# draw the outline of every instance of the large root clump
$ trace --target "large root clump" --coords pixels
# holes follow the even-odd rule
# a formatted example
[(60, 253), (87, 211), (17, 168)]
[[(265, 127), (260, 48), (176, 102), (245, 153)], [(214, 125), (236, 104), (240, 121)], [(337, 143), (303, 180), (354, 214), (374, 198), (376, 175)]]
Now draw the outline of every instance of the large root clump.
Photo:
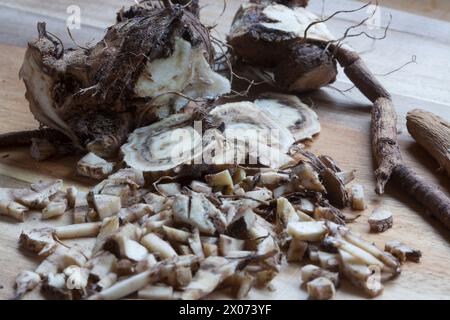
[(101, 156), (113, 156), (126, 138), (128, 133), (138, 125), (155, 121), (183, 108), (191, 98), (213, 99), (231, 90), (228, 80), (212, 71), (210, 65), (214, 59), (214, 53), (210, 41), (208, 29), (199, 22), (194, 6), (183, 7), (179, 5), (171, 5), (165, 8), (159, 8), (149, 4), (134, 6), (128, 10), (119, 12), (116, 24), (108, 28), (105, 37), (91, 48), (64, 49), (55, 36), (48, 32), (44, 23), (38, 24), (39, 38), (29, 44), (20, 74), (25, 83), (31, 111), (42, 126), (53, 128), (61, 132), (80, 148), (92, 151)]
[[(316, 16), (302, 7), (296, 7), (293, 1), (251, 1), (241, 6), (236, 14), (231, 29), (228, 40), (234, 51), (235, 55), (246, 63), (259, 68), (271, 75), (277, 87), (287, 91), (300, 92), (313, 90), (329, 84), (335, 81), (337, 73), (336, 64), (331, 52), (327, 48), (327, 42), (335, 39), (323, 23), (313, 23), (319, 20)], [(304, 41), (305, 30), (307, 30), (308, 42)]]

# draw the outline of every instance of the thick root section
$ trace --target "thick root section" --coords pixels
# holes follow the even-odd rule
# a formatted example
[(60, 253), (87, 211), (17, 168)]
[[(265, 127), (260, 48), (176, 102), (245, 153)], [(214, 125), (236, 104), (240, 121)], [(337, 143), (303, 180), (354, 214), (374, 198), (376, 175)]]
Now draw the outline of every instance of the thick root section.
[(448, 228), (450, 229), (450, 200), (445, 193), (441, 191), (438, 187), (431, 184), (417, 174), (410, 168), (403, 164), (401, 164), (394, 168), (393, 175), (394, 178), (406, 192), (417, 200), (423, 205), (428, 208), (430, 214), (441, 222)]

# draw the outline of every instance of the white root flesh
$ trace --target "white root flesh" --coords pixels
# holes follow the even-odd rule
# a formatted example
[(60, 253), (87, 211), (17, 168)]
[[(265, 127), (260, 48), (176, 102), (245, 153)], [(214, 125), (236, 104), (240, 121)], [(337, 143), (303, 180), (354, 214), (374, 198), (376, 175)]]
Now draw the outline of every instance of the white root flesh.
[(402, 262), (408, 261), (419, 262), (422, 255), (421, 251), (412, 248), (406, 245), (399, 241), (393, 240), (394, 241), (390, 241), (385, 244), (385, 250), (393, 255), (397, 258)]
[(200, 193), (209, 194), (213, 192), (212, 188), (207, 184), (203, 182), (194, 180), (195, 181), (192, 181), (189, 187), (195, 192)]
[(222, 256), (228, 256), (229, 253), (233, 251), (239, 251), (244, 250), (245, 245), (245, 241), (243, 240), (236, 239), (225, 235), (220, 235), (218, 245), (219, 250), (219, 254)]
[(41, 277), (37, 273), (30, 271), (22, 271), (16, 276), (15, 285), (15, 299), (21, 299), (27, 292), (31, 291), (38, 286), (41, 281)]
[(141, 239), (141, 244), (147, 248), (149, 252), (159, 255), (162, 259), (165, 259), (175, 257), (179, 255), (176, 252), (169, 243), (163, 240), (155, 234), (153, 233), (149, 233)]
[(219, 172), (220, 173), (205, 176), (205, 179), (208, 184), (212, 187), (217, 189), (219, 188), (227, 190), (232, 190), (234, 185), (233, 180), (229, 171), (227, 170), (223, 170), (225, 171)]
[(98, 194), (93, 194), (93, 203), (95, 210), (99, 216), (100, 220), (102, 220), (108, 217), (118, 214), (121, 208), (121, 201), (120, 197), (108, 195)]
[(39, 181), (35, 183), (30, 186), (30, 190), (16, 197), (16, 201), (29, 208), (36, 209), (42, 209), (46, 201), (53, 195), (57, 193), (63, 184), (62, 180), (55, 180), (53, 181)]
[(197, 300), (203, 298), (216, 289), (216, 287), (235, 272), (238, 265), (238, 260), (230, 261), (222, 257), (208, 257), (200, 264), (200, 268), (191, 283), (186, 288), (182, 295), (182, 300)]
[(67, 248), (63, 246), (59, 246), (55, 251), (44, 260), (40, 264), (35, 271), (37, 273), (42, 277), (46, 277), (50, 274), (57, 274), (61, 272), (66, 268), (72, 265), (75, 265), (81, 267), (87, 262), (87, 258), (89, 255), (85, 249), (79, 246), (75, 245), (70, 248)]
[(84, 290), (87, 286), (88, 284), (89, 270), (85, 268), (81, 268), (77, 266), (70, 266), (65, 269), (63, 273), (65, 274), (67, 278), (66, 281), (66, 285), (67, 289), (72, 290), (76, 289), (77, 290)]
[(96, 237), (99, 232), (101, 227), (101, 223), (93, 222), (95, 223), (88, 223), (69, 225), (56, 227), (54, 230), (54, 235), (59, 239), (72, 239), (90, 237)]
[(42, 228), (40, 229), (35, 229), (28, 231), (23, 231), (20, 236), (19, 241), (20, 246), (25, 249), (31, 252), (35, 253), (39, 256), (45, 257), (51, 254), (55, 251), (59, 244), (54, 240), (53, 235), (53, 228)]
[(90, 152), (85, 156), (78, 161), (77, 166), (77, 173), (80, 175), (99, 180), (105, 178), (112, 173), (114, 168), (114, 164), (107, 161), (101, 158), (94, 153)]
[(63, 199), (65, 200), (51, 201), (42, 211), (42, 219), (49, 219), (61, 216), (66, 212), (67, 208), (67, 200)]
[(28, 192), (27, 189), (0, 188), (0, 215), (8, 216), (20, 222), (24, 221), (24, 214), (28, 209), (27, 207), (15, 201), (17, 194), (22, 194)]
[(290, 222), (287, 226), (287, 233), (294, 238), (298, 240), (307, 241), (320, 241), (325, 237), (328, 232), (328, 229), (323, 221), (311, 221), (309, 222)]
[(77, 200), (78, 193), (78, 189), (76, 187), (72, 186), (66, 189), (66, 193), (68, 206), (70, 208), (75, 208)]
[(289, 247), (286, 255), (288, 263), (289, 262), (301, 262), (303, 259), (306, 253), (308, 247), (308, 243), (304, 241), (295, 239), (292, 239), (289, 245)]
[(367, 207), (366, 199), (365, 198), (364, 190), (363, 186), (359, 184), (356, 184), (351, 187), (351, 190), (352, 208), (356, 210), (365, 210)]
[(331, 272), (314, 265), (308, 264), (310, 265), (305, 265), (301, 270), (301, 278), (303, 283), (307, 283), (314, 280), (318, 278), (325, 278), (332, 282), (335, 288), (336, 286), (336, 289), (339, 285), (339, 274), (336, 272)]
[(354, 285), (363, 289), (365, 293), (372, 297), (378, 296), (383, 292), (384, 288), (381, 282), (381, 271), (373, 266), (367, 266), (367, 264), (363, 263), (357, 258), (350, 254), (342, 250), (339, 250), (339, 254), (341, 258), (342, 268), (343, 273), (350, 281)]
[(156, 273), (156, 269), (151, 269), (146, 271), (130, 277), (116, 283), (110, 287), (97, 294), (90, 297), (91, 300), (116, 300), (127, 296), (133, 293), (138, 291), (146, 286), (151, 280), (151, 276)]
[(307, 289), (309, 296), (311, 299), (320, 300), (329, 300), (334, 298), (335, 294), (335, 288), (332, 282), (328, 279), (324, 277), (319, 277), (307, 283)]
[(378, 208), (373, 211), (368, 220), (369, 225), (370, 227), (370, 231), (373, 232), (380, 233), (392, 228), (393, 224), (393, 216), (391, 212), (389, 211)]
[(167, 197), (174, 196), (181, 193), (181, 185), (177, 183), (168, 183), (166, 184), (158, 184), (158, 192), (163, 196)]
[(98, 234), (97, 237), (96, 242), (92, 250), (92, 253), (95, 254), (101, 250), (106, 240), (112, 235), (118, 231), (120, 226), (118, 217), (111, 217), (103, 220)]
[(260, 99), (254, 101), (255, 104), (273, 119), (275, 119), (292, 133), (295, 141), (301, 141), (312, 138), (322, 130), (316, 113), (296, 96), (276, 93), (268, 93), (263, 95)]
[(109, 276), (113, 272), (115, 271), (117, 263), (117, 258), (112, 254), (105, 251), (88, 261), (86, 267), (90, 268), (90, 275), (96, 279), (100, 281), (104, 278)]
[(138, 298), (140, 299), (155, 300), (172, 300), (174, 297), (174, 292), (173, 287), (169, 286), (157, 285), (159, 286), (149, 285), (142, 289), (143, 290), (138, 291)]
[[(135, 89), (135, 93), (140, 97), (154, 97), (164, 92), (181, 92), (194, 99), (199, 97), (213, 99), (230, 91), (231, 89), (229, 81), (212, 70), (205, 59), (202, 48), (193, 48), (189, 42), (181, 38), (176, 37), (173, 54), (167, 58), (157, 59), (149, 62), (136, 84)], [(180, 111), (189, 101), (179, 96), (165, 95), (156, 99), (155, 104), (161, 106), (167, 105), (171, 102), (175, 107), (175, 111)], [(168, 114), (161, 111), (160, 118), (166, 117)]]
[(306, 163), (301, 163), (293, 168), (293, 172), (298, 178), (297, 180), (300, 186), (304, 187), (305, 189), (320, 192), (324, 192), (325, 188), (322, 184), (319, 178), (318, 174), (310, 164)]

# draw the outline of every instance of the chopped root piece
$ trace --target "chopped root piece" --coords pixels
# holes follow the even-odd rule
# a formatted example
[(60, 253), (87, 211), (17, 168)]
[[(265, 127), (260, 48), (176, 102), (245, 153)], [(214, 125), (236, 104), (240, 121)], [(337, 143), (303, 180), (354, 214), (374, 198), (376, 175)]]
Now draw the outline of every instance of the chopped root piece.
[(90, 268), (90, 276), (94, 278), (95, 280), (100, 281), (104, 278), (108, 276), (111, 272), (115, 271), (117, 263), (117, 258), (109, 252), (105, 251), (98, 255), (88, 261), (85, 267)]
[(167, 198), (163, 196), (153, 193), (150, 192), (143, 196), (143, 199), (145, 203), (149, 205), (154, 213), (158, 213), (164, 209), (167, 201)]
[(227, 228), (228, 234), (234, 237), (241, 239), (247, 239), (251, 238), (251, 230), (255, 224), (257, 219), (256, 215), (250, 208), (245, 210), (241, 213), (235, 216), (229, 224)]
[(391, 212), (386, 210), (380, 209), (379, 208), (374, 210), (370, 217), (369, 216), (368, 222), (370, 226), (370, 231), (373, 232), (380, 233), (392, 228), (393, 224), (393, 216)]
[(94, 255), (99, 252), (102, 248), (106, 240), (112, 235), (118, 231), (120, 226), (119, 222), (119, 218), (116, 216), (117, 217), (112, 217), (104, 219), (101, 224), (100, 230), (97, 237), (96, 242), (92, 250), (92, 252)]
[(99, 216), (100, 220), (102, 220), (108, 217), (118, 214), (121, 208), (121, 201), (120, 197), (108, 195), (103, 195), (93, 194), (93, 204), (96, 211)]
[(328, 232), (328, 229), (323, 221), (312, 221), (310, 222), (290, 222), (287, 226), (287, 231), (289, 235), (298, 240), (307, 241), (319, 241), (323, 239)]
[(164, 184), (159, 184), (157, 185), (157, 189), (161, 195), (167, 197), (174, 196), (181, 193), (181, 185), (177, 183), (168, 183)]
[(44, 181), (41, 180), (36, 183), (32, 184), (29, 191), (17, 197), (16, 201), (32, 209), (42, 209), (46, 201), (53, 195), (58, 192), (62, 185), (62, 180)]
[(349, 199), (348, 194), (342, 181), (337, 177), (335, 172), (329, 168), (325, 168), (321, 173), (322, 181), (323, 185), (325, 188), (327, 193), (326, 196), (330, 201), (334, 205), (341, 209), (347, 206)]
[(77, 200), (78, 193), (78, 189), (76, 187), (72, 186), (70, 188), (69, 186), (66, 190), (67, 203), (69, 208), (75, 208)]
[(330, 271), (335, 272), (339, 271), (339, 257), (338, 255), (334, 253), (330, 253), (322, 251), (318, 251), (318, 258), (320, 266), (325, 269)]
[(244, 250), (245, 242), (244, 240), (235, 239), (225, 235), (220, 235), (218, 245), (219, 250), (219, 254), (222, 256), (226, 256), (231, 252)]
[(174, 295), (173, 288), (170, 286), (164, 286), (160, 285), (156, 286), (150, 285), (143, 288), (144, 289), (138, 291), (138, 298), (140, 299), (155, 300), (172, 300), (174, 299)]
[(77, 245), (73, 245), (70, 249), (63, 246), (58, 246), (54, 253), (50, 255), (44, 260), (40, 264), (35, 271), (37, 273), (42, 277), (46, 277), (50, 274), (56, 274), (62, 272), (66, 268), (72, 265), (75, 265), (81, 267), (86, 263), (89, 255), (87, 251), (83, 248)]
[(88, 223), (69, 225), (57, 227), (54, 230), (54, 235), (59, 239), (72, 239), (90, 237), (96, 237), (99, 233), (101, 227), (101, 223), (95, 222), (93, 223)]
[(31, 271), (21, 271), (17, 276), (15, 282), (15, 299), (20, 299), (28, 292), (32, 290), (39, 284), (41, 280), (40, 276), (36, 273)]
[(149, 252), (159, 255), (162, 259), (165, 259), (175, 257), (179, 255), (176, 252), (169, 243), (163, 240), (155, 234), (153, 233), (149, 233), (141, 239), (141, 243), (149, 250)]
[(212, 187), (218, 190), (222, 190), (223, 189), (227, 190), (233, 189), (233, 184), (234, 186), (233, 180), (229, 171), (227, 170), (223, 170), (225, 171), (219, 172), (220, 173), (205, 176), (205, 179), (208, 184)]
[(67, 289), (72, 290), (76, 289), (77, 290), (85, 290), (88, 284), (89, 270), (85, 268), (81, 268), (78, 266), (70, 266), (66, 268), (65, 268), (63, 273), (65, 274), (67, 278), (66, 281), (66, 285)]
[(169, 241), (173, 241), (182, 243), (187, 244), (189, 240), (189, 239), (192, 235), (191, 233), (186, 231), (166, 226), (162, 227), (165, 234), (165, 235)]
[(413, 249), (399, 241), (395, 240), (391, 241), (390, 241), (385, 244), (385, 250), (393, 255), (397, 258), (402, 262), (408, 261), (412, 261), (417, 263), (419, 262), (422, 255), (421, 251), (414, 249)]
[(342, 183), (344, 185), (346, 185), (353, 181), (355, 178), (355, 171), (350, 171), (346, 172), (337, 172), (335, 173), (338, 178)]
[(206, 198), (204, 194), (192, 192), (190, 197), (180, 194), (175, 196), (172, 208), (175, 222), (186, 224), (199, 229), (201, 233), (208, 235), (214, 235), (217, 230), (222, 231), (222, 234), (226, 227), (226, 219), (222, 212), (218, 209)]
[(299, 185), (303, 187), (308, 190), (319, 192), (325, 192), (325, 188), (321, 182), (320, 183), (319, 175), (310, 164), (306, 163), (300, 163), (292, 169), (293, 173), (299, 178), (297, 178)]
[(289, 245), (289, 247), (286, 255), (288, 263), (289, 262), (300, 262), (302, 261), (304, 257), (308, 247), (308, 243), (305, 241), (300, 240), (296, 239), (292, 239)]
[(212, 188), (207, 184), (203, 182), (194, 180), (194, 181), (191, 182), (190, 187), (194, 192), (208, 194), (212, 193)]
[(130, 206), (131, 207), (121, 209), (118, 216), (122, 224), (135, 222), (136, 221), (147, 215), (152, 214), (153, 212), (151, 205), (140, 203)]
[(20, 246), (25, 249), (34, 253), (38, 254), (38, 256), (46, 257), (54, 252), (58, 246), (58, 243), (54, 240), (53, 235), (53, 228), (42, 228), (40, 229), (35, 229), (28, 231), (23, 231), (20, 236), (19, 241)]
[(328, 279), (324, 277), (319, 277), (307, 283), (307, 289), (309, 296), (311, 299), (320, 300), (329, 300), (334, 298), (335, 292), (335, 288), (332, 282)]
[(375, 257), (381, 261), (385, 264), (385, 271), (392, 273), (394, 275), (398, 275), (400, 272), (400, 264), (396, 257), (386, 252), (384, 252), (375, 245), (371, 243), (366, 241), (350, 232), (348, 232), (343, 235), (345, 239), (349, 242), (365, 251)]
[(366, 201), (365, 199), (364, 190), (363, 186), (359, 184), (356, 184), (351, 187), (351, 191), (352, 207), (355, 210), (365, 210), (367, 207)]
[(41, 290), (43, 294), (51, 299), (61, 299), (72, 300), (73, 298), (72, 292), (66, 286), (66, 278), (65, 274), (61, 273), (55, 274), (51, 273), (47, 275), (42, 284)]
[(8, 203), (7, 203), (5, 207), (2, 206), (4, 205), (0, 205), (1, 209), (0, 210), (0, 215), (3, 215), (8, 216), (18, 221), (23, 222), (24, 218), (25, 212), (29, 210), (28, 208), (19, 203), (12, 201)]
[(335, 288), (336, 286), (336, 289), (339, 285), (339, 274), (336, 272), (331, 272), (327, 270), (321, 268), (310, 264), (303, 267), (302, 266), (301, 273), (301, 278), (303, 283), (307, 283), (314, 280), (318, 278), (325, 278), (332, 282)]
[(236, 273), (225, 281), (230, 284), (231, 288), (232, 295), (237, 299), (241, 300), (247, 297), (254, 284), (256, 280), (254, 276), (245, 271), (241, 271)]
[(235, 272), (239, 262), (235, 259), (231, 260), (221, 257), (211, 257), (206, 258), (200, 265), (200, 268), (191, 282), (183, 293), (181, 298), (184, 300), (197, 300), (206, 296), (215, 290), (218, 285)]
[(368, 266), (367, 264), (363, 263), (357, 258), (350, 254), (344, 251), (339, 250), (339, 254), (341, 258), (342, 266), (342, 270), (344, 274), (349, 280), (355, 286), (363, 289), (366, 294), (370, 297), (374, 297), (378, 296), (382, 293), (384, 288), (381, 282), (381, 270), (375, 266)]
[(128, 238), (123, 235), (118, 236), (114, 238), (119, 248), (120, 256), (122, 258), (128, 259), (132, 261), (139, 261), (143, 260), (147, 257), (148, 253), (147, 248), (142, 245), (138, 242), (134, 240)]
[(66, 212), (67, 206), (67, 200), (63, 199), (65, 200), (51, 201), (42, 211), (42, 219), (49, 219), (61, 216)]
[(95, 300), (114, 300), (119, 299), (125, 297), (130, 294), (138, 291), (146, 286), (151, 280), (151, 276), (154, 276), (157, 270), (153, 268), (146, 271), (132, 276), (125, 279), (117, 282), (113, 285), (97, 294), (90, 297), (90, 299)]
[(99, 180), (105, 178), (113, 172), (114, 164), (106, 161), (95, 154), (91, 152), (78, 161), (77, 166), (77, 172), (79, 175), (88, 177)]

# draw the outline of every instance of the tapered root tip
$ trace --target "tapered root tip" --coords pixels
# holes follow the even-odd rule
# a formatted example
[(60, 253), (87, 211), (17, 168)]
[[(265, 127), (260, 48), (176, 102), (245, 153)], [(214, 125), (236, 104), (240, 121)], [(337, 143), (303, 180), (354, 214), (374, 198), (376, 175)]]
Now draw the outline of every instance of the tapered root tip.
[(378, 195), (382, 195), (385, 191), (385, 187), (387, 183), (390, 179), (392, 172), (392, 170), (388, 170), (381, 168), (380, 168), (375, 171), (376, 181), (376, 186), (375, 190)]

